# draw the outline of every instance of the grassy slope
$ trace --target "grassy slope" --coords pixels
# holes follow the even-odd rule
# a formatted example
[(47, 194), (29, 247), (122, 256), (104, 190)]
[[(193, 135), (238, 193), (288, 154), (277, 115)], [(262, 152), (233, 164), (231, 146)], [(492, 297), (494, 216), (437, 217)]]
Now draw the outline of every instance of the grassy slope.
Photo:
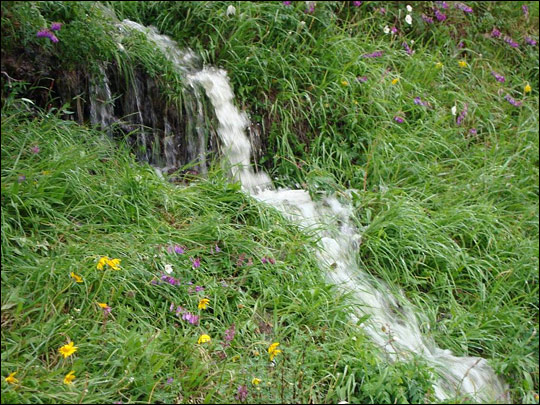
[[(414, 22), (410, 28), (403, 21), (405, 4), (387, 4), (385, 16), (374, 10), (384, 4), (368, 1), (358, 9), (342, 1), (318, 4), (313, 15), (304, 14), (302, 1), (287, 8), (280, 3), (236, 3), (236, 17), (225, 17), (226, 2), (168, 3), (114, 3), (118, 14), (156, 27), (198, 50), (208, 62), (226, 67), (238, 97), (269, 137), (269, 158), (281, 184), (303, 183), (312, 191), (343, 186), (358, 188), (358, 223), (367, 228), (359, 259), (368, 270), (404, 289), (425, 315), (426, 324), (439, 344), (460, 354), (483, 355), (509, 380), (515, 402), (531, 402), (538, 389), (538, 107), (538, 48), (522, 44), (526, 34), (538, 39), (538, 5), (529, 2), (530, 18), (524, 17), (519, 3), (470, 3), (475, 11), (471, 16), (451, 7), (445, 24), (424, 25), (419, 15), (430, 7), (412, 2)], [(67, 8), (46, 5), (40, 6), (48, 21), (78, 22), (81, 17)], [(489, 37), (493, 25), (520, 42), (520, 49), (510, 48), (503, 40)], [(457, 126), (449, 109), (455, 104), (461, 112), (467, 103), (469, 112), (462, 126)], [(360, 398), (375, 399), (366, 383), (348, 389)], [(58, 47), (64, 58), (77, 51), (65, 37), (66, 48)], [(397, 25), (400, 37), (383, 34), (384, 25)], [(507, 92), (524, 103), (519, 109), (503, 99)], [(366, 59), (361, 55), (377, 50), (385, 51), (382, 58)], [(416, 52), (409, 57), (401, 45), (405, 39)], [(492, 69), (506, 77), (505, 83), (498, 83), (491, 74)], [(126, 203), (124, 210), (133, 211), (142, 201)], [(429, 103), (428, 108), (413, 104), (416, 96)], [(534, 90), (525, 96), (522, 89), (528, 81)], [(398, 124), (392, 118), (401, 113), (406, 123)], [(468, 67), (460, 69), (457, 60), (466, 59)], [(367, 83), (356, 82), (356, 76), (367, 76)], [(104, 43), (103, 59), (112, 53)], [(276, 240), (263, 245), (277, 249)], [(201, 247), (209, 242), (193, 238)], [(225, 240), (215, 233), (210, 240)], [(473, 127), (479, 133), (474, 136), (468, 132)], [(95, 207), (87, 215), (99, 215)]]

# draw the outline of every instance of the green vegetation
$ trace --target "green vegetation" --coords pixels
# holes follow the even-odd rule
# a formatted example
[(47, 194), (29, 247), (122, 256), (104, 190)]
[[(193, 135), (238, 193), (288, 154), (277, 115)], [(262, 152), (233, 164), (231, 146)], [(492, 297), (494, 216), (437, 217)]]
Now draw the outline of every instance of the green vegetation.
[[(161, 2), (107, 2), (113, 13), (95, 2), (2, 2), (2, 53), (8, 55), (21, 47), (58, 62), (54, 69), (94, 69), (101, 60), (116, 64), (127, 74), (138, 66), (158, 79), (169, 102), (180, 103), (182, 79), (142, 36), (120, 38), (125, 50), (118, 49), (114, 15), (150, 25), (197, 51), (205, 62), (227, 69), (238, 101), (261, 126), (265, 149), (257, 164), (267, 167), (278, 186), (302, 185), (314, 194), (354, 187), (357, 225), (365, 229), (358, 259), (363, 267), (403, 292), (416, 305), (436, 343), (458, 355), (483, 356), (509, 384), (513, 403), (538, 403), (539, 378), (538, 317), (538, 45), (527, 45), (526, 36), (538, 40), (538, 2), (466, 2), (475, 12), (467, 14), (450, 1), (443, 23), (434, 18), (433, 2), (412, 2), (412, 25), (405, 23), (406, 3), (364, 2), (358, 8), (350, 2), (318, 2), (312, 15), (304, 12), (306, 2)], [(20, 386), (2, 382), (2, 402), (233, 402), (239, 385), (249, 386), (248, 402), (432, 402), (429, 370), (419, 361), (391, 363), (381, 362), (377, 349), (347, 317), (351, 305), (325, 284), (309, 249), (315, 242), (275, 213), (246, 197), (215, 168), (207, 178), (179, 188), (160, 180), (151, 168), (135, 162), (126, 146), (104, 139), (97, 130), (60, 119), (66, 112), (49, 93), (54, 109), (42, 112), (17, 96), (33, 94), (31, 86), (11, 81), (3, 88), (2, 141), (2, 377), (17, 370)], [(193, 286), (153, 285), (167, 264), (173, 265), (175, 277)], [(202, 315), (199, 325), (192, 325), (168, 310), (171, 303)], [(63, 23), (56, 45), (35, 33), (55, 20)], [(122, 258), (121, 271), (95, 269), (99, 257)], [(80, 349), (65, 361), (57, 350), (71, 338)], [(234, 323), (237, 334), (222, 356), (223, 333)], [(269, 367), (268, 345), (281, 342), (275, 367)], [(186, 254), (169, 254), (164, 247), (173, 244), (186, 245)], [(75, 369), (75, 385), (63, 385), (62, 378)], [(106, 302), (113, 310), (106, 320), (97, 302)], [(210, 298), (210, 310), (196, 309), (202, 297)], [(36, 76), (49, 74), (51, 66), (35, 66)], [(197, 345), (197, 338), (207, 332), (212, 343)], [(201, 257), (201, 268), (194, 269), (189, 258)], [(261, 264), (262, 257), (275, 257), (276, 264)], [(187, 292), (195, 285), (205, 286), (204, 292)], [(235, 15), (225, 15), (230, 3), (236, 7)], [(384, 33), (385, 26), (398, 28), (397, 34)], [(83, 277), (83, 284), (70, 277), (71, 271)], [(434, 19), (433, 25), (421, 18), (422, 13)], [(251, 378), (261, 378), (261, 385), (252, 386)], [(512, 48), (505, 35), (520, 43)], [(381, 57), (362, 57), (381, 50)], [(222, 252), (209, 253), (217, 243)], [(404, 42), (415, 52), (408, 55)], [(236, 264), (243, 253), (245, 264)]]

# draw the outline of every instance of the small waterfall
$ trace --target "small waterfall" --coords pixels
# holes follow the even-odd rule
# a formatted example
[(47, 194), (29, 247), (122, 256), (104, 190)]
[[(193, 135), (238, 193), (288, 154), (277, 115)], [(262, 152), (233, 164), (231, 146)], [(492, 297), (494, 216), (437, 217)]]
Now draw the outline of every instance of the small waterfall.
[(99, 76), (93, 76), (89, 83), (90, 97), (90, 122), (94, 125), (99, 125), (102, 129), (106, 131), (108, 135), (112, 135), (112, 131), (111, 124), (115, 122), (110, 86), (109, 80), (107, 76), (106, 71), (103, 65), (99, 65)]
[[(394, 295), (385, 283), (362, 270), (356, 263), (357, 250), (362, 237), (352, 222), (352, 206), (331, 195), (319, 201), (313, 201), (305, 190), (284, 189), (275, 190), (268, 175), (263, 172), (255, 173), (250, 165), (251, 145), (245, 133), (249, 122), (246, 114), (239, 111), (234, 104), (234, 95), (225, 71), (211, 67), (197, 68), (197, 57), (190, 51), (181, 51), (169, 37), (125, 19), (121, 25), (145, 33), (174, 65), (190, 87), (184, 90), (190, 97), (184, 97), (189, 130), (197, 138), (188, 138), (187, 147), (191, 155), (197, 155), (203, 167), (207, 141), (205, 136), (204, 120), (200, 87), (204, 90), (213, 107), (218, 123), (217, 133), (221, 142), (224, 155), (230, 164), (233, 178), (240, 182), (244, 190), (255, 198), (280, 210), (283, 214), (303, 227), (317, 230), (321, 241), (316, 256), (328, 280), (352, 295), (357, 305), (352, 317), (357, 320), (367, 314), (370, 318), (361, 325), (366, 332), (394, 360), (406, 359), (413, 353), (422, 356), (437, 372), (435, 395), (441, 401), (460, 395), (468, 395), (481, 402), (507, 401), (506, 386), (495, 374), (485, 359), (474, 357), (457, 357), (447, 350), (437, 347), (434, 341), (421, 333), (415, 309), (402, 294)], [(165, 124), (165, 157), (168, 166), (176, 163), (173, 156), (174, 143)]]

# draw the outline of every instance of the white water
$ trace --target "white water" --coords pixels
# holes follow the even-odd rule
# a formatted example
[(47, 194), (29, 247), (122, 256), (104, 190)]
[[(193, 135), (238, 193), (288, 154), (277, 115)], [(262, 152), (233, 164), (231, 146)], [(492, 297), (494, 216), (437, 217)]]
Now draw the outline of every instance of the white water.
[(439, 374), (434, 388), (436, 397), (440, 400), (450, 399), (457, 394), (468, 395), (480, 402), (508, 401), (505, 384), (497, 377), (485, 359), (474, 357), (457, 357), (447, 350), (437, 347), (433, 340), (421, 333), (415, 310), (403, 295), (395, 296), (384, 282), (373, 277), (358, 267), (355, 259), (356, 251), (361, 241), (361, 236), (351, 221), (352, 209), (350, 205), (334, 196), (329, 196), (317, 202), (313, 201), (306, 191), (289, 189), (273, 190), (270, 178), (264, 173), (254, 173), (250, 165), (251, 146), (246, 134), (246, 128), (249, 123), (247, 116), (234, 106), (234, 96), (225, 71), (210, 67), (195, 72), (185, 67), (193, 58), (191, 52), (182, 52), (170, 38), (142, 28), (138, 24), (124, 21), (123, 24), (147, 33), (149, 37), (182, 72), (187, 73), (188, 82), (197, 94), (198, 85), (203, 87), (214, 108), (219, 124), (217, 132), (224, 148), (223, 152), (231, 165), (233, 177), (241, 182), (243, 188), (255, 198), (275, 207), (287, 217), (306, 228), (318, 230), (321, 242), (316, 255), (328, 281), (337, 285), (345, 291), (352, 294), (355, 310), (352, 317), (356, 320), (367, 314), (370, 318), (361, 325), (375, 342), (394, 360), (408, 359), (412, 353), (422, 356)]

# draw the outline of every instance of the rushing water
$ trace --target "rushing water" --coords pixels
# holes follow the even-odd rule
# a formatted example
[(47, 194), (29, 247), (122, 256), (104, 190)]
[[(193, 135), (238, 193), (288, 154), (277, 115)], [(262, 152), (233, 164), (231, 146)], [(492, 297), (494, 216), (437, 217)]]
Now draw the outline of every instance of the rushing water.
[[(187, 79), (186, 83), (191, 87), (195, 96), (194, 115), (201, 114), (200, 98), (199, 87), (204, 90), (213, 107), (219, 125), (217, 130), (223, 149), (223, 153), (230, 164), (233, 177), (241, 183), (244, 190), (258, 200), (275, 207), (287, 217), (304, 227), (317, 230), (320, 237), (319, 248), (315, 253), (328, 281), (337, 285), (355, 299), (353, 318), (370, 317), (362, 325), (367, 334), (395, 360), (407, 359), (412, 354), (420, 355), (436, 370), (438, 377), (434, 388), (436, 397), (441, 400), (449, 399), (457, 395), (468, 395), (480, 402), (507, 401), (506, 386), (495, 374), (484, 358), (455, 356), (448, 350), (439, 348), (431, 338), (422, 334), (415, 309), (402, 294), (395, 295), (385, 283), (359, 268), (355, 258), (362, 236), (352, 223), (353, 210), (346, 196), (329, 196), (319, 201), (313, 201), (305, 190), (273, 189), (271, 181), (266, 173), (255, 173), (250, 165), (251, 145), (245, 132), (250, 120), (234, 106), (234, 95), (224, 70), (208, 67), (197, 70), (192, 62), (195, 58), (191, 51), (181, 51), (170, 38), (125, 19), (123, 25), (142, 32), (146, 32), (148, 36)], [(203, 139), (197, 145), (200, 157), (204, 156)], [(196, 120), (201, 123), (200, 115)]]

